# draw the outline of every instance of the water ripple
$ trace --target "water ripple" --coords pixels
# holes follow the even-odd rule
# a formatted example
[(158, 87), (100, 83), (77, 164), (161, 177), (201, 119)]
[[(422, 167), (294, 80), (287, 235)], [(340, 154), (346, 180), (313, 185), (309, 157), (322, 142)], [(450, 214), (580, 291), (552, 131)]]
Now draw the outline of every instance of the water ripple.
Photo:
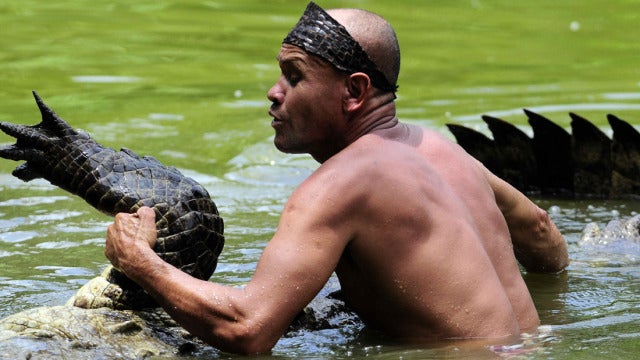
[(71, 78), (73, 82), (82, 83), (133, 83), (141, 81), (141, 78), (132, 76), (127, 76), (105, 75), (80, 75), (78, 76), (72, 76)]
[(67, 196), (32, 196), (30, 197), (23, 197), (1, 201), (0, 203), (0, 207), (30, 206), (37, 205), (47, 204), (51, 204), (56, 202), (71, 199)]
[(38, 236), (38, 233), (34, 231), (15, 231), (13, 232), (6, 232), (0, 233), (0, 242), (9, 243), (18, 243), (26, 241), (34, 238)]

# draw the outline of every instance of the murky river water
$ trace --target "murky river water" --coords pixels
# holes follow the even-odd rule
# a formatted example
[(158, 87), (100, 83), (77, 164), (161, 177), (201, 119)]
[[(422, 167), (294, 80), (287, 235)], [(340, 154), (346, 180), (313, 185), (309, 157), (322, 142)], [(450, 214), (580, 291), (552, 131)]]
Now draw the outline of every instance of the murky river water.
[[(227, 242), (213, 280), (240, 286), (249, 279), (262, 249), (272, 234), (284, 202), (294, 187), (317, 166), (309, 157), (284, 155), (273, 149), (265, 93), (279, 74), (275, 59), (280, 42), (306, 6), (305, 1), (81, 1), (0, 0), (0, 120), (35, 125), (40, 118), (29, 91), (35, 89), (61, 116), (107, 146), (129, 148), (175, 166), (207, 187), (225, 219)], [(363, 7), (380, 13), (396, 26), (403, 54), (398, 105), (401, 119), (447, 132), (444, 123), (457, 122), (486, 131), (479, 114), (491, 114), (524, 126), (527, 122), (520, 109), (526, 106), (568, 126), (568, 111), (578, 112), (608, 130), (604, 115), (610, 111), (638, 126), (640, 122), (640, 2), (592, 0), (578, 2), (563, 0), (528, 2), (500, 1), (319, 1), (322, 7)], [(579, 236), (588, 223), (604, 224), (614, 219), (626, 219), (640, 212), (639, 201), (562, 201), (534, 199), (550, 212), (568, 241), (572, 263), (567, 272), (557, 276), (524, 274), (544, 322), (551, 330), (533, 341), (535, 350), (518, 356), (526, 358), (636, 358), (640, 348), (640, 252), (638, 243), (627, 242), (605, 245), (580, 245)], [(23, 183), (9, 175), (16, 163), (0, 160), (0, 317), (36, 306), (61, 304), (106, 265), (102, 243), (109, 219), (76, 198), (41, 181)], [(396, 347), (344, 331), (332, 330), (281, 340), (273, 354), (286, 358), (411, 358), (476, 357), (457, 350)], [(0, 144), (12, 143), (10, 138), (0, 134)]]

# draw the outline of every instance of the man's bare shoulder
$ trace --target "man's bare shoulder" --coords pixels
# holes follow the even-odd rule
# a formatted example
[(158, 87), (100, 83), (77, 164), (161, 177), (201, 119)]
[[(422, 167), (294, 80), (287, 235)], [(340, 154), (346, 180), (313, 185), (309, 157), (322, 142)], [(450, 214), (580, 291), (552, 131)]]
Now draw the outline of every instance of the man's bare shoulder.
[(355, 147), (344, 150), (323, 163), (307, 178), (300, 185), (293, 194), (296, 195), (315, 194), (315, 196), (337, 196), (344, 197), (345, 193), (354, 193), (366, 186), (366, 175), (372, 170), (370, 165), (373, 160), (371, 154), (364, 149)]
[(298, 186), (289, 200), (290, 203), (304, 204), (305, 206), (317, 205), (330, 210), (332, 214), (350, 212), (354, 214), (361, 205), (371, 197), (372, 192), (376, 192), (386, 184), (392, 183), (395, 170), (397, 177), (398, 163), (393, 160), (396, 151), (391, 150), (386, 142), (372, 137), (366, 137), (360, 139), (326, 161)]

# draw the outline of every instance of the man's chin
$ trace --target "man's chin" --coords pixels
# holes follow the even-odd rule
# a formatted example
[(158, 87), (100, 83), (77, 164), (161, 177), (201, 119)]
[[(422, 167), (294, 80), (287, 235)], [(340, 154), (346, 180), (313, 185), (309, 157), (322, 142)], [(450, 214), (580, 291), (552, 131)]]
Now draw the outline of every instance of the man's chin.
[(297, 149), (289, 144), (286, 143), (281, 141), (278, 141), (278, 137), (274, 138), (274, 146), (281, 152), (289, 154), (296, 154), (307, 153), (303, 150)]

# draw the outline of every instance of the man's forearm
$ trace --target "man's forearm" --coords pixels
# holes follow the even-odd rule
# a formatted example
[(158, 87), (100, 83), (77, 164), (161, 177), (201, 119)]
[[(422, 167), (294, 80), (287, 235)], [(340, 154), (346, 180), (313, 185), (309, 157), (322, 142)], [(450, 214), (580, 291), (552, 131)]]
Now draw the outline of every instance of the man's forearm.
[(525, 195), (503, 180), (494, 175), (483, 167), (489, 183), (493, 190), (498, 205), (507, 223), (511, 237), (516, 257), (521, 264), (530, 272), (557, 272), (563, 270), (569, 263), (567, 247), (565, 240), (546, 212), (535, 204)]
[(153, 254), (144, 257), (147, 258), (128, 269), (125, 273), (140, 285), (165, 309), (170, 316), (191, 333), (206, 342), (221, 350), (235, 353), (254, 354), (270, 350), (281, 334), (269, 335), (269, 330), (258, 327), (259, 321), (255, 321), (247, 311), (243, 310), (246, 296), (243, 289), (225, 286), (207, 281), (196, 279), (172, 266)]

